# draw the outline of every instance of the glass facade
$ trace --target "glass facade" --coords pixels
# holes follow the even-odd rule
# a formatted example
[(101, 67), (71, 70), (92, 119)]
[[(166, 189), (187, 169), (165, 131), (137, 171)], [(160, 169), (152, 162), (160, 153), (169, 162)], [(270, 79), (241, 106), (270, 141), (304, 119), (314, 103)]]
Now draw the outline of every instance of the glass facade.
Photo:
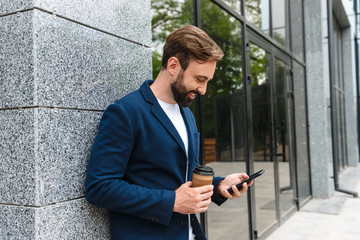
[(250, 1), (245, 1), (245, 12), (246, 20), (253, 24), (265, 33), (270, 35), (270, 4), (269, 0), (252, 0)]
[[(299, 199), (299, 205), (311, 196), (310, 184), (306, 89), (304, 54), (303, 9), (301, 0), (223, 0), (186, 0), (182, 1), (152, 0), (153, 14), (152, 18), (153, 28), (153, 60), (154, 78), (160, 69), (162, 45), (169, 32), (185, 24), (196, 24), (210, 35), (225, 52), (224, 60), (218, 63), (213, 80), (208, 83), (207, 93), (191, 105), (201, 136), (200, 163), (213, 167), (217, 176), (224, 176), (236, 172), (245, 172), (250, 173), (263, 169), (267, 171), (256, 180), (250, 191), (238, 199), (228, 201), (221, 207), (211, 204), (206, 214), (198, 214), (205, 231), (210, 239), (247, 239), (264, 238), (296, 209), (295, 199)], [(198, 3), (200, 7), (196, 12), (193, 6)]]
[(271, 17), (272, 15), (272, 34), (273, 38), (281, 44), (285, 46), (288, 46), (287, 28), (288, 26), (287, 13), (286, 9), (288, 8), (288, 1), (286, 0), (272, 0), (271, 3), (272, 9), (271, 7), (272, 12)]

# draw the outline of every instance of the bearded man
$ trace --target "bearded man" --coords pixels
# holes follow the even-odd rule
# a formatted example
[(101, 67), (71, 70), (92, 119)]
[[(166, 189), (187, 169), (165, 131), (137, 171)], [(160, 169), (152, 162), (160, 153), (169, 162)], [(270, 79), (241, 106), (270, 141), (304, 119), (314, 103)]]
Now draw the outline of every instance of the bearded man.
[(155, 81), (149, 80), (145, 81), (138, 90), (128, 94), (109, 106), (104, 112), (92, 150), (88, 166), (86, 185), (86, 197), (89, 202), (110, 210), (111, 234), (113, 240), (133, 240), (206, 239), (195, 213), (206, 212), (211, 201), (219, 205), (228, 199), (237, 198), (247, 190), (248, 185), (244, 184), (240, 192), (234, 185), (232, 195), (226, 189), (248, 177), (245, 173), (232, 174), (225, 177), (213, 177), (212, 184), (200, 187), (192, 187), (192, 170), (199, 165), (199, 134), (194, 117), (188, 107), (197, 95), (205, 94), (208, 82), (213, 78), (217, 62), (221, 60), (224, 54), (218, 45), (202, 30), (194, 26), (184, 26), (170, 33), (163, 48), (162, 68)]

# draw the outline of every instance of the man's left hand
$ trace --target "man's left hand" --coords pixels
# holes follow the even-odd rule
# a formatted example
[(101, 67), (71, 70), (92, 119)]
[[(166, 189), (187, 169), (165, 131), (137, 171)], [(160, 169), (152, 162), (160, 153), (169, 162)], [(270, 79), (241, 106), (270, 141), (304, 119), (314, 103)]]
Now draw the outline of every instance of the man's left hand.
[[(239, 198), (243, 193), (247, 191), (248, 187), (252, 185), (253, 184), (253, 180), (251, 180), (248, 184), (244, 183), (242, 186), (241, 190), (238, 190), (236, 186), (235, 185), (249, 178), (247, 174), (245, 173), (237, 173), (226, 176), (225, 178), (221, 183), (218, 188), (218, 193), (224, 197), (228, 198), (229, 199)], [(232, 186), (233, 194), (231, 194), (226, 190)]]

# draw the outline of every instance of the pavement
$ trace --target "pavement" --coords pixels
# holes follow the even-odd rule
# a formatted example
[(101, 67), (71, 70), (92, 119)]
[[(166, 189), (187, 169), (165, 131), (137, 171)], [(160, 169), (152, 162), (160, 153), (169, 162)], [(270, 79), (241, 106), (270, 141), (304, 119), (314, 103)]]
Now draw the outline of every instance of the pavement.
[(355, 198), (351, 195), (336, 191), (332, 197), (327, 199), (323, 199), (313, 198), (301, 208), (301, 210), (292, 215), (287, 221), (268, 237), (265, 240), (353, 240), (360, 240), (360, 164), (359, 167), (350, 167), (344, 170), (339, 177), (340, 187), (344, 189), (353, 191), (358, 193), (359, 197)]

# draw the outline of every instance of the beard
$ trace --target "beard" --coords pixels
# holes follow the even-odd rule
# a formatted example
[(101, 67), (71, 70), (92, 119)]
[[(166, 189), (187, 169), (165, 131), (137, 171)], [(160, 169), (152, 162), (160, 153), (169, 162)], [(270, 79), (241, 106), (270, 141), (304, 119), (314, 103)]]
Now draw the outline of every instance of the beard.
[(175, 81), (171, 85), (171, 91), (173, 95), (175, 101), (182, 107), (189, 107), (191, 104), (193, 100), (188, 95), (190, 94), (188, 93), (199, 94), (198, 92), (194, 90), (192, 91), (188, 91), (185, 86), (183, 82), (184, 78), (184, 72), (182, 69)]

